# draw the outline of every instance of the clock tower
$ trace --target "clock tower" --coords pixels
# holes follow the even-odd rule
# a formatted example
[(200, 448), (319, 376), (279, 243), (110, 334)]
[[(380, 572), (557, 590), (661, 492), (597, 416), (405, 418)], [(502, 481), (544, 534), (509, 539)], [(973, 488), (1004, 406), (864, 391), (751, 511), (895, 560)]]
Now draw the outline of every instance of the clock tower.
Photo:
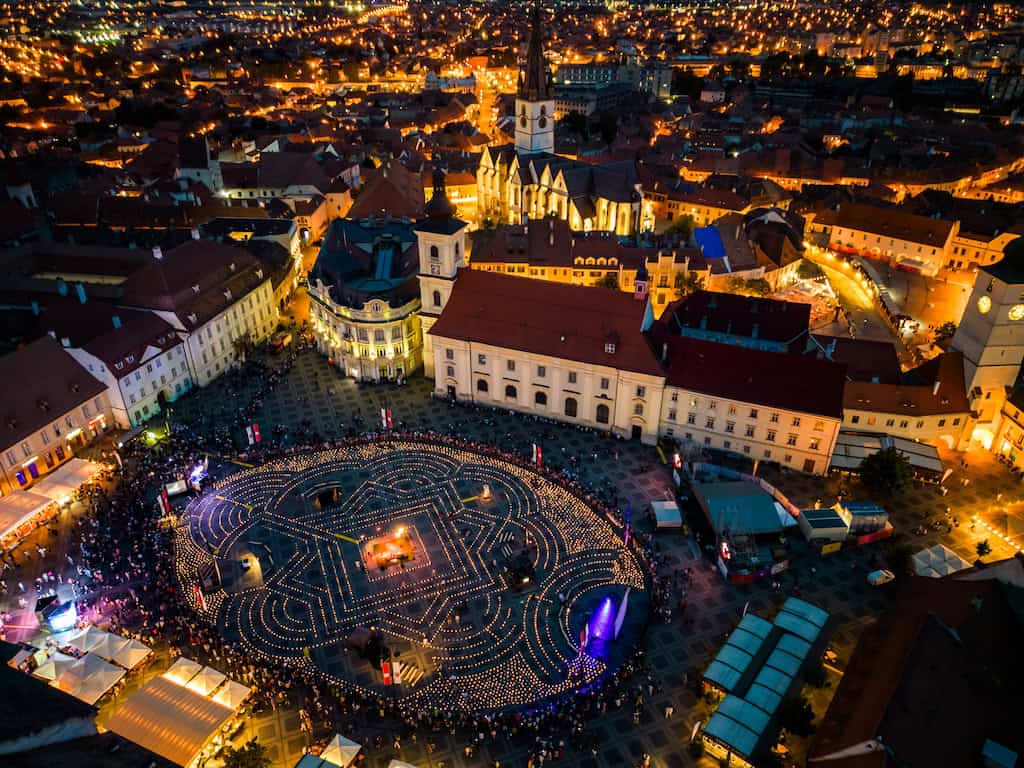
[(978, 434), (984, 436), (985, 432), (995, 433), (1000, 410), (1008, 392), (1017, 382), (1024, 356), (1024, 238), (1019, 238), (1007, 245), (1002, 261), (979, 268), (970, 298), (953, 339), (952, 346), (963, 354), (968, 399), (978, 419)]
[(543, 51), (540, 3), (535, 0), (533, 10), (526, 62), (520, 73), (515, 108), (515, 137), (516, 151), (522, 155), (541, 152), (554, 153), (554, 93), (550, 73), (544, 58)]
[(435, 166), (433, 178), (433, 195), (425, 207), (426, 216), (413, 227), (417, 235), (419, 263), (419, 281), (421, 301), (420, 322), (423, 339), (423, 352), (424, 372), (427, 377), (434, 377), (434, 362), (432, 339), (428, 332), (440, 315), (450, 296), (459, 269), (466, 266), (467, 222), (454, 218), (455, 208), (446, 197), (445, 173)]

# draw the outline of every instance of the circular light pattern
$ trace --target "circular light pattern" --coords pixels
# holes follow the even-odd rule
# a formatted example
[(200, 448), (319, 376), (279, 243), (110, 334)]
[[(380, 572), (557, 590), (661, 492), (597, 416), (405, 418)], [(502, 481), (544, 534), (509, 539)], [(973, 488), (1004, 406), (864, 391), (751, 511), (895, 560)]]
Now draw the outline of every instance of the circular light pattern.
[(1010, 308), (1008, 315), (1010, 320), (1017, 321), (1024, 319), (1024, 304), (1016, 304)]
[[(177, 575), (192, 606), (233, 641), (266, 658), (307, 667), (348, 688), (371, 696), (384, 692), (382, 673), (364, 658), (367, 639), (379, 639), (401, 666), (402, 684), (387, 692), (411, 703), (473, 712), (530, 705), (591, 682), (613, 664), (605, 654), (579, 654), (579, 636), (593, 610), (609, 593), (618, 601), (629, 586), (631, 610), (646, 610), (644, 572), (612, 521), (585, 501), (579, 493), (515, 461), (450, 444), (414, 439), (367, 441), (276, 460), (226, 478), (191, 503), (176, 534)], [(530, 581), (511, 587), (512, 573), (524, 566)], [(221, 583), (209, 583), (215, 568)]]
[(990, 297), (986, 296), (981, 296), (978, 300), (977, 304), (978, 310), (982, 314), (987, 314), (991, 309), (992, 303)]

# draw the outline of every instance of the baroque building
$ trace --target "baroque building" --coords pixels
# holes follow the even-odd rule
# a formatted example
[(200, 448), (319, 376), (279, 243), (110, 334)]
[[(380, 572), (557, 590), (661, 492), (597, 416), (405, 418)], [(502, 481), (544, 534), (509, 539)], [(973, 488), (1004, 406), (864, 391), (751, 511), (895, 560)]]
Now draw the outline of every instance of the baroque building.
[(636, 167), (632, 161), (589, 164), (554, 154), (555, 97), (551, 76), (543, 55), (540, 7), (535, 3), (526, 60), (520, 75), (515, 107), (515, 143), (484, 148), (477, 174), (477, 205), (481, 217), (497, 223), (522, 224), (531, 219), (553, 217), (568, 221), (571, 229), (581, 231), (601, 230), (629, 236), (640, 230), (643, 195)]

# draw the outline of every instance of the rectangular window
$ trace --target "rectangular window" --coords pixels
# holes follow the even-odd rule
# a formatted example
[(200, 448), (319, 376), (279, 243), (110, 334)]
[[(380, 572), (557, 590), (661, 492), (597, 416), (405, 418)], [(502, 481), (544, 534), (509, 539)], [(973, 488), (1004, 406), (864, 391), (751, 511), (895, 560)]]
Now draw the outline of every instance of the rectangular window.
[(608, 390), (610, 386), (610, 380), (607, 378), (600, 378), (600, 390)]
[(646, 388), (643, 386), (637, 386), (636, 391), (636, 398), (644, 398), (646, 393)]
[(765, 449), (764, 454), (764, 458), (769, 459), (771, 458), (772, 454), (772, 453), (771, 449)]
[(744, 445), (743, 448), (743, 453), (746, 454), (750, 454), (751, 449), (749, 445)]
[(820, 432), (824, 430), (824, 421), (815, 421), (813, 427), (814, 431)]
[(737, 411), (737, 409), (735, 405), (731, 404), (728, 407), (728, 414), (731, 415), (736, 415)]
[(792, 426), (795, 427), (800, 427), (801, 423), (801, 418), (799, 417), (794, 417), (792, 421)]
[(895, 424), (895, 419), (891, 418), (886, 420), (886, 426), (888, 427), (893, 427)]
[(939, 427), (944, 427), (946, 422), (946, 420), (944, 419), (939, 419), (938, 424)]
[(779, 413), (772, 413), (770, 416), (770, 422), (773, 423), (778, 423), (779, 421)]
[(810, 441), (810, 450), (818, 451), (820, 447), (820, 442), (819, 438), (812, 438)]
[(752, 408), (749, 415), (751, 419), (757, 419), (758, 417), (758, 409), (754, 408)]
[(727, 440), (723, 441), (723, 446), (726, 450), (731, 449), (731, 441)]
[(953, 425), (956, 426), (960, 424), (960, 418), (958, 417), (953, 419)]
[(851, 418), (851, 423), (854, 424), (858, 424), (860, 420), (860, 419), (859, 415), (853, 415)]
[(84, 418), (88, 419), (91, 418), (91, 413), (92, 413), (89, 402), (82, 405), (82, 410)]
[(687, 424), (692, 425), (696, 424), (695, 423), (696, 418), (696, 414), (691, 412), (692, 413), (688, 413), (687, 418)]
[(711, 417), (707, 417), (709, 418), (706, 418), (706, 428), (709, 429), (714, 429), (715, 423), (715, 419)]
[(506, 360), (506, 367), (508, 372), (514, 372), (516, 368), (516, 364), (514, 360)]
[(40, 433), (42, 440), (43, 444), (46, 445), (50, 442), (50, 439), (47, 430), (43, 429)]
[(17, 459), (13, 451), (6, 451), (6, 459), (9, 466), (13, 467), (17, 463)]
[(454, 350), (449, 348), (445, 350), (445, 356), (447, 360), (453, 360), (454, 358)]
[(906, 429), (909, 425), (909, 421), (907, 420), (901, 420), (898, 426), (902, 429)]
[(568, 381), (571, 385), (577, 383), (577, 373), (571, 370), (568, 374)]
[(767, 430), (766, 440), (770, 442), (775, 442), (776, 438), (776, 432), (773, 430)]
[(668, 420), (671, 421), (675, 421), (677, 416), (677, 411), (673, 409), (668, 411)]
[(478, 354), (478, 364), (482, 366), (487, 364), (487, 358), (485, 354)]
[(717, 408), (717, 401), (713, 400), (709, 402), (709, 406), (708, 406), (710, 410), (716, 410)]
[(725, 428), (725, 432), (730, 434), (735, 432), (735, 422), (727, 421)]
[(745, 431), (745, 436), (752, 439), (755, 435), (755, 427), (751, 425), (747, 425)]
[(670, 398), (673, 403), (677, 402), (678, 400), (678, 393), (677, 391), (673, 391)]
[(537, 378), (546, 378), (546, 366), (540, 365), (537, 368)]

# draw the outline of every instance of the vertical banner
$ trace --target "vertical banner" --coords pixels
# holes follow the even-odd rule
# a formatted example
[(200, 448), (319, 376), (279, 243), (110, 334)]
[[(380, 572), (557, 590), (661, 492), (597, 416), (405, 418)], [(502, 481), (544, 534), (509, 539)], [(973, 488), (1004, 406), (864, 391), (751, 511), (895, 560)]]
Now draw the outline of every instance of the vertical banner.
[(246, 433), (249, 446), (253, 445), (254, 441), (253, 431), (251, 426), (246, 426)]
[(386, 412), (386, 426), (388, 429), (392, 429), (393, 425), (392, 412), (390, 408)]
[(207, 604), (205, 598), (201, 589), (198, 584), (193, 584), (193, 592), (197, 600), (199, 606), (202, 611), (207, 611)]
[(391, 662), (382, 662), (381, 666), (383, 677), (383, 684), (389, 687), (392, 683)]
[(624, 518), (624, 546), (628, 546), (630, 538), (631, 512), (631, 501), (627, 501), (627, 507)]
[(259, 443), (261, 439), (258, 423), (253, 422), (252, 429), (255, 442)]
[(397, 662), (397, 661), (393, 663), (392, 673), (393, 675), (393, 685), (402, 685), (402, 662)]
[(387, 429), (387, 413), (385, 408), (381, 407), (380, 411), (381, 421), (381, 425), (382, 429)]

